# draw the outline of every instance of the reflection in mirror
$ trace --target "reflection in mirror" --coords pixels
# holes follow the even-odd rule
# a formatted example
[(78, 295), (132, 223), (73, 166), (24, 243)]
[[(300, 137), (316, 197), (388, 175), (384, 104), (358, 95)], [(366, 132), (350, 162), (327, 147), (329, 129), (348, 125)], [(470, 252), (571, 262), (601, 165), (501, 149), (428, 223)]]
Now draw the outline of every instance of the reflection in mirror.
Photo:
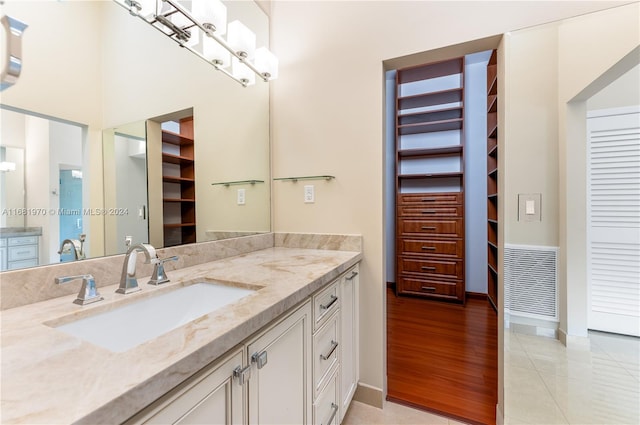
[[(1, 111), (1, 132), (2, 156), (8, 170), (2, 173), (2, 237), (7, 248), (6, 264), (2, 264), (3, 269), (12, 269), (51, 263), (71, 261), (91, 250), (83, 219), (88, 212), (85, 196), (87, 186), (84, 159), (84, 128), (76, 124), (3, 107)], [(72, 248), (73, 244), (62, 245), (65, 240), (74, 241), (79, 248), (77, 253)], [(11, 249), (18, 245), (21, 249)]]
[(141, 121), (125, 125), (103, 130), (103, 164), (105, 205), (111, 206), (105, 218), (105, 251), (106, 255), (126, 253), (129, 246), (138, 243), (148, 243), (149, 239), (148, 221), (146, 139), (145, 123)]
[[(157, 146), (143, 158), (132, 152), (121, 165), (115, 158), (137, 143), (147, 140), (147, 135), (122, 123), (162, 123), (167, 115), (180, 111), (190, 110), (194, 118), (195, 183), (197, 224), (194, 238), (180, 243), (217, 239), (270, 230), (270, 184), (241, 187), (211, 186), (215, 182), (253, 180), (269, 181), (269, 84), (261, 84), (244, 88), (172, 41), (113, 2), (4, 1), (3, 14), (14, 16), (29, 25), (23, 41), (24, 66), (18, 83), (2, 92), (2, 142), (5, 158), (14, 154), (12, 148), (24, 148), (24, 168), (16, 161), (16, 170), (2, 171), (2, 182), (8, 189), (2, 192), (2, 208), (56, 208), (56, 214), (2, 217), (0, 236), (16, 236), (15, 230), (20, 232), (31, 255), (12, 259), (10, 267), (18, 268), (75, 260), (74, 244), (67, 243), (59, 255), (60, 246), (65, 239), (80, 241), (82, 235), (87, 235), (81, 249), (86, 258), (122, 253), (129, 235), (133, 242), (151, 242), (158, 248), (163, 246), (162, 153)], [(11, 113), (25, 113), (29, 138), (40, 132), (62, 135), (67, 146), (31, 151), (4, 134), (14, 127), (5, 123)], [(269, 19), (254, 1), (226, 1), (229, 21), (239, 19), (254, 31), (259, 45), (269, 45)], [(61, 201), (63, 209), (74, 210), (81, 204), (80, 214), (57, 215)], [(56, 163), (45, 168), (32, 162), (45, 156)], [(246, 204), (238, 206), (237, 189), (246, 189)], [(145, 163), (148, 184), (132, 183), (142, 177)], [(3, 244), (3, 270), (9, 266)], [(124, 184), (131, 199), (122, 199)], [(16, 180), (24, 181), (22, 193), (19, 184), (9, 183)], [(51, 63), (64, 63), (65, 67), (52, 67)], [(71, 156), (57, 158), (63, 153)]]

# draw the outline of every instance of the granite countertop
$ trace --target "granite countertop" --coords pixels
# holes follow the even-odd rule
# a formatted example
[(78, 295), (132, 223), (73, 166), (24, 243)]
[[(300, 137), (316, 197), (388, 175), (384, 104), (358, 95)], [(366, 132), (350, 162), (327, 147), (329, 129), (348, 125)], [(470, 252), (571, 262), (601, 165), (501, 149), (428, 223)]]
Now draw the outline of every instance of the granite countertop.
[[(169, 272), (170, 283), (159, 286), (146, 285), (148, 278), (138, 279), (143, 291), (127, 295), (115, 294), (116, 285), (99, 288), (104, 301), (82, 307), (72, 303), (76, 296), (66, 296), (3, 311), (1, 315), (2, 324), (1, 381), (2, 386), (1, 423), (121, 423), (223, 354), (336, 278), (361, 259), (360, 252), (286, 248), (275, 247)], [(238, 301), (122, 353), (116, 353), (69, 335), (50, 326), (111, 309), (147, 296), (157, 291), (168, 291), (198, 280), (219, 280), (233, 285), (262, 287), (258, 291)]]
[(6, 227), (4, 228), (0, 228), (0, 237), (6, 238), (11, 237), (36, 236), (42, 236), (42, 227)]

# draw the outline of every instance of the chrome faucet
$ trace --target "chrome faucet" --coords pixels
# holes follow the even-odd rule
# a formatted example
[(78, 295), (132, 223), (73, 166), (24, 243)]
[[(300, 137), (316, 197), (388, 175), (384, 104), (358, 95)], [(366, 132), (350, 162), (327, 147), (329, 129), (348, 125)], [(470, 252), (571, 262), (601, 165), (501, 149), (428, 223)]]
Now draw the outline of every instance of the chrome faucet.
[(65, 245), (70, 245), (76, 261), (79, 260), (83, 260), (86, 258), (84, 252), (83, 247), (86, 236), (85, 234), (81, 234), (79, 239), (64, 239), (57, 254), (61, 254), (69, 252), (69, 250), (65, 250)]
[(83, 283), (76, 299), (72, 302), (80, 305), (84, 305), (100, 301), (104, 299), (97, 290), (94, 277), (88, 273), (84, 275), (68, 276), (55, 278), (55, 284), (64, 284), (77, 279), (82, 279)]
[(164, 269), (164, 263), (168, 261), (177, 261), (179, 256), (172, 256), (164, 259), (160, 259), (155, 263), (153, 273), (148, 283), (152, 285), (159, 285), (163, 283), (166, 283), (170, 281)]
[(139, 243), (137, 244), (131, 245), (127, 251), (124, 261), (119, 288), (115, 291), (118, 293), (127, 294), (139, 291), (141, 289), (138, 285), (137, 279), (135, 275), (136, 269), (137, 252), (141, 251), (145, 254), (146, 258), (145, 264), (156, 264), (161, 260), (158, 260), (155, 249), (151, 244)]

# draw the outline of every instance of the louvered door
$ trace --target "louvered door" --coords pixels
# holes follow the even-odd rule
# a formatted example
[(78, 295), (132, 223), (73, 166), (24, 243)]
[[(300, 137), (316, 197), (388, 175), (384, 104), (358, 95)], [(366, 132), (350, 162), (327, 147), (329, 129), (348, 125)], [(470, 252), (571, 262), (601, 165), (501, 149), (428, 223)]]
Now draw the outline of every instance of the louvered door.
[(590, 329), (640, 336), (640, 107), (591, 112), (587, 121), (588, 149), (588, 218), (589, 320), (588, 325)]

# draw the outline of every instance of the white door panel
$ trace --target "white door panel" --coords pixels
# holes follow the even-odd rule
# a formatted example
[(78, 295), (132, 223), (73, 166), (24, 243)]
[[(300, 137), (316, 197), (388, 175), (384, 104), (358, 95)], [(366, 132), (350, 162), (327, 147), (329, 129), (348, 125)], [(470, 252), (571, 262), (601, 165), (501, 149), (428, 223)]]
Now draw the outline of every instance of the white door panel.
[(640, 108), (628, 108), (608, 112), (600, 111), (587, 119), (588, 151), (588, 224), (589, 328), (597, 330), (640, 336)]

